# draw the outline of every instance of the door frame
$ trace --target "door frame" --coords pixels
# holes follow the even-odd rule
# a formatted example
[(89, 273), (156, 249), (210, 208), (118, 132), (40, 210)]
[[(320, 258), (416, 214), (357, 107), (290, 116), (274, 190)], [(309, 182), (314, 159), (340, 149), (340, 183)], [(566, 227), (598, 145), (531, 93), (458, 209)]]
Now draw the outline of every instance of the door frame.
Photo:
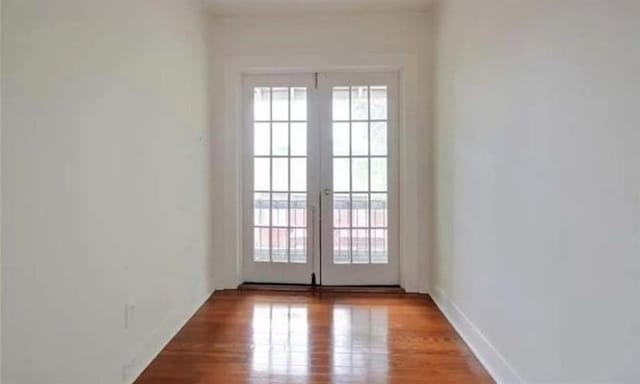
[[(398, 154), (399, 96), (399, 71), (355, 72), (248, 74), (243, 75), (243, 128), (242, 132), (243, 164), (243, 192), (242, 207), (243, 217), (242, 282), (298, 284), (311, 284), (313, 274), (317, 275), (320, 285), (400, 285), (400, 268), (398, 204), (399, 177)], [(332, 86), (386, 85), (388, 89), (388, 115), (387, 119), (388, 161), (387, 174), (388, 192), (388, 239), (387, 248), (389, 264), (333, 264), (333, 242), (332, 197), (320, 192), (332, 186), (332, 129)], [(259, 262), (253, 260), (254, 241), (253, 210), (254, 189), (253, 154), (253, 96), (255, 87), (290, 87), (303, 86), (307, 88), (307, 224), (308, 236), (307, 241), (308, 259), (306, 264)]]
[(430, 81), (421, 75), (424, 64), (417, 53), (362, 53), (354, 52), (347, 55), (337, 52), (317, 54), (271, 54), (214, 56), (212, 65), (216, 68), (212, 82), (218, 89), (212, 95), (211, 161), (216, 164), (212, 167), (212, 203), (211, 214), (215, 229), (211, 234), (212, 261), (216, 268), (209, 268), (208, 275), (215, 289), (235, 289), (243, 280), (243, 243), (242, 239), (243, 217), (243, 183), (242, 164), (244, 119), (242, 105), (242, 80), (244, 75), (289, 73), (398, 71), (400, 75), (399, 94), (399, 110), (400, 118), (398, 128), (400, 180), (399, 193), (400, 285), (408, 292), (428, 293), (431, 289), (430, 268), (431, 233), (429, 216), (432, 210), (431, 161), (433, 147), (430, 143), (431, 112), (429, 107), (430, 93), (424, 93)]

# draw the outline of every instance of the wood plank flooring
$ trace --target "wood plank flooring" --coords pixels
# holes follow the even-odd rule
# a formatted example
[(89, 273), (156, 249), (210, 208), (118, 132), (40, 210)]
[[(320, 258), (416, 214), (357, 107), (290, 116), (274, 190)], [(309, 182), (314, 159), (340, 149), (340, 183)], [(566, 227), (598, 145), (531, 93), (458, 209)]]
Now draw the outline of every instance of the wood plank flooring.
[(420, 295), (325, 292), (321, 293), (289, 292), (222, 291), (214, 294), (164, 349), (137, 380), (136, 384), (283, 383), (403, 383), (494, 383), (490, 377), (428, 296)]

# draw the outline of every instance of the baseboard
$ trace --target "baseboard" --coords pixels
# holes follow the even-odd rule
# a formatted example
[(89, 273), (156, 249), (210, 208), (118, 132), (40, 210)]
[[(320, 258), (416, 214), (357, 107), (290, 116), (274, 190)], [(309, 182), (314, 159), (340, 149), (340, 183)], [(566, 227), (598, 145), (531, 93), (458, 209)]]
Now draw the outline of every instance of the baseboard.
[(495, 381), (499, 384), (525, 384), (526, 382), (473, 323), (460, 309), (456, 304), (452, 302), (446, 294), (440, 287), (436, 287), (432, 296), (436, 304), (445, 316)]
[(132, 384), (178, 332), (193, 316), (211, 296), (215, 290), (211, 289), (197, 296), (193, 301), (178, 308), (169, 315), (151, 335), (146, 343), (144, 343), (131, 360), (128, 366), (123, 366), (123, 384)]

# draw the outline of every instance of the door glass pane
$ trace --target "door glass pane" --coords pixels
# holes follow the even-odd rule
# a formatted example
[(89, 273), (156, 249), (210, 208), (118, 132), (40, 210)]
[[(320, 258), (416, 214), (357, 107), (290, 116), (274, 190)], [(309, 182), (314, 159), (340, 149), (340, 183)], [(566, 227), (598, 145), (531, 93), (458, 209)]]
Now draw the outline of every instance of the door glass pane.
[(270, 123), (254, 123), (254, 155), (259, 156), (270, 156)]
[(369, 264), (369, 229), (353, 229), (352, 232), (351, 244), (352, 248), (352, 263), (357, 264)]
[(254, 89), (254, 121), (270, 121), (270, 88), (259, 87)]
[(307, 121), (307, 92), (306, 88), (302, 87), (292, 87), (291, 90), (291, 121)]
[(270, 191), (270, 158), (255, 158), (254, 163), (254, 190), (259, 191)]
[(306, 259), (307, 237), (305, 229), (291, 229), (290, 234), (290, 262), (295, 263), (306, 263)]
[(289, 184), (288, 175), (289, 159), (285, 158), (272, 158), (273, 168), (273, 179), (272, 190), (277, 191), (288, 191), (288, 182)]
[(359, 194), (353, 193), (351, 201), (351, 226), (354, 227), (365, 227), (365, 228), (369, 226), (369, 194)]
[(386, 229), (372, 229), (371, 232), (371, 262), (375, 264), (384, 264), (388, 263), (388, 233)]
[(289, 142), (288, 123), (273, 123), (273, 150), (272, 148), (273, 155), (280, 156), (287, 156), (289, 152)]
[(306, 227), (307, 209), (307, 197), (305, 193), (292, 193), (290, 199), (290, 226), (293, 227), (302, 228)]
[(333, 152), (334, 156), (349, 156), (349, 147), (350, 143), (349, 136), (349, 122), (345, 123), (333, 123)]
[(289, 230), (285, 228), (272, 228), (271, 233), (271, 246), (272, 244), (271, 253), (272, 251), (271, 260), (273, 262), (288, 262), (288, 234)]
[(283, 227), (288, 227), (288, 218), (289, 214), (288, 207), (288, 193), (273, 193), (272, 196), (271, 207), (272, 205), (272, 226)]
[(369, 109), (368, 108), (368, 87), (364, 86), (351, 87), (351, 120), (368, 120)]
[(307, 156), (307, 123), (291, 123), (290, 133), (291, 141), (291, 156)]
[(386, 156), (387, 154), (388, 143), (387, 140), (387, 122), (371, 122), (371, 155), (376, 156)]
[(254, 224), (257, 226), (270, 226), (270, 204), (269, 193), (254, 193)]
[(273, 119), (275, 121), (285, 121), (289, 120), (289, 88), (273, 88), (272, 91), (273, 103), (272, 107)]
[(349, 112), (350, 108), (349, 103), (349, 87), (333, 87), (333, 120), (336, 121), (346, 121), (350, 120), (350, 116)]
[(351, 131), (352, 135), (351, 142), (352, 151), (351, 155), (368, 155), (369, 149), (369, 130), (368, 123), (364, 122), (359, 122), (355, 123), (352, 123)]
[(291, 158), (291, 191), (299, 192), (306, 191), (307, 177), (307, 162), (306, 158)]
[(333, 210), (334, 228), (350, 228), (350, 194), (334, 193), (333, 196)]
[(371, 158), (371, 191), (387, 191), (387, 158)]
[(371, 86), (371, 120), (387, 120), (387, 86)]
[(303, 87), (255, 87), (254, 94), (253, 126), (254, 130), (253, 163), (254, 171), (253, 260), (257, 262), (300, 263), (307, 262), (307, 165), (307, 89)]
[(254, 261), (261, 262), (266, 262), (270, 261), (270, 255), (269, 232), (269, 228), (254, 228)]
[(352, 158), (352, 191), (368, 191), (369, 187), (368, 183), (369, 179), (369, 160), (366, 158)]
[(388, 146), (388, 90), (386, 86), (350, 86), (333, 87), (333, 178), (334, 182), (333, 213), (334, 238), (333, 261), (337, 264), (350, 264), (388, 263)]
[(333, 188), (334, 192), (341, 192), (350, 190), (349, 182), (349, 178), (350, 166), (348, 158), (335, 158), (333, 163), (333, 172), (334, 176), (333, 181)]
[(386, 193), (375, 193), (371, 195), (371, 201), (370, 203), (372, 227), (387, 227), (388, 207), (388, 198)]
[(334, 264), (348, 264), (351, 262), (350, 255), (350, 229), (338, 229), (334, 231)]

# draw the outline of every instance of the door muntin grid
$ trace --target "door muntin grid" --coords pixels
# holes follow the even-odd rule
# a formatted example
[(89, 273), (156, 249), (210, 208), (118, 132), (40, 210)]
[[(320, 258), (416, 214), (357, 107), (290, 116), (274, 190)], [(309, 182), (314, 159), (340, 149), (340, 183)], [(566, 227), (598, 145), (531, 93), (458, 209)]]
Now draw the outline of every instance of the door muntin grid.
[(389, 232), (388, 217), (389, 207), (389, 185), (388, 181), (389, 159), (388, 120), (388, 86), (372, 86), (336, 86), (332, 88), (333, 214), (333, 264), (389, 264)]
[(307, 134), (308, 123), (307, 110), (308, 89), (304, 87), (253, 87), (253, 94), (253, 230), (253, 261), (268, 263), (308, 263), (307, 239), (307, 169), (308, 165)]

